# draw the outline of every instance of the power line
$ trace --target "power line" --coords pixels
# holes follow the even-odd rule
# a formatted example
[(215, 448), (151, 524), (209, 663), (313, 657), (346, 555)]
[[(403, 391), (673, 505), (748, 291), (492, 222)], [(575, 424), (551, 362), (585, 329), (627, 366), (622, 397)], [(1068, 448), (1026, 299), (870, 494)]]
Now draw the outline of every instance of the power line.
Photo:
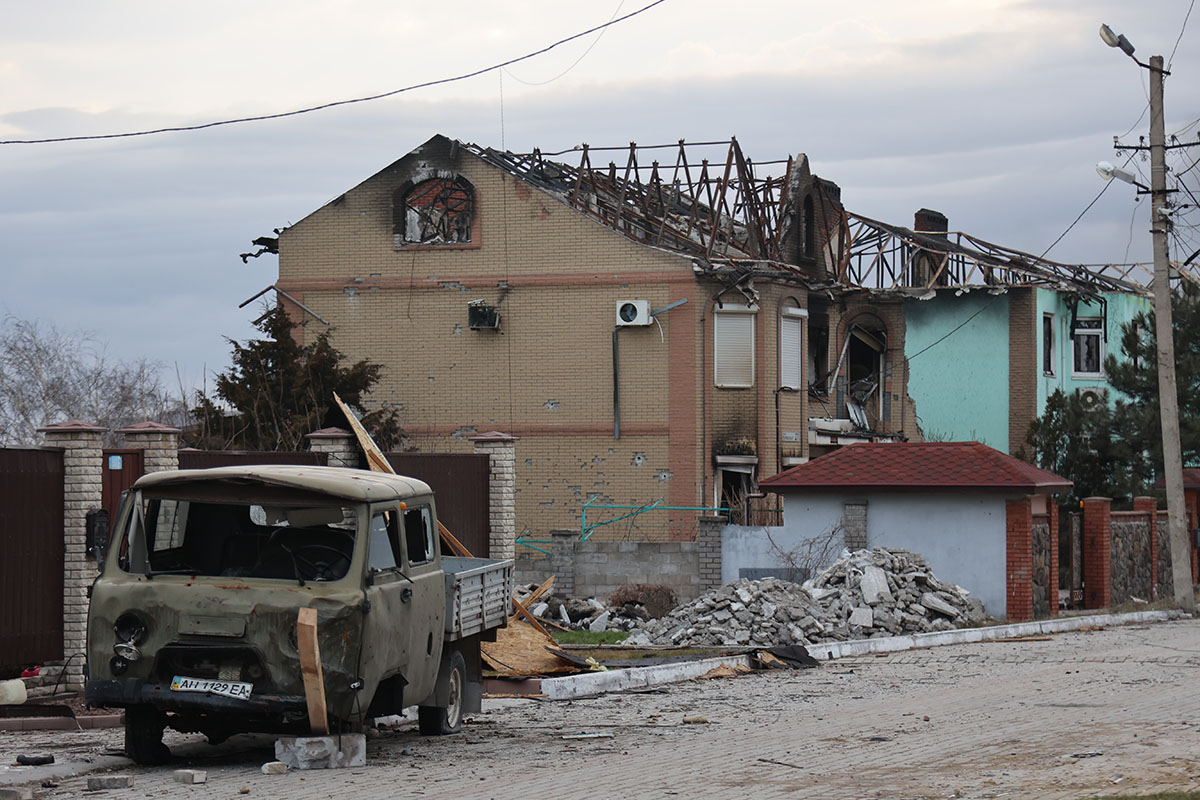
[[(1078, 223), (1083, 217), (1099, 200), (1112, 184), (1112, 181), (1107, 181), (1104, 186), (1100, 191), (1058, 238), (1044, 251), (1039, 257), (1044, 258)], [(1132, 153), (1122, 166), (1127, 166), (1133, 158)]]
[(234, 124), (263, 121), (290, 117), (331, 108), (383, 99), (419, 89), (462, 81), (536, 57), (565, 44), (635, 17), (667, 1), (656, 0), (628, 14), (562, 39), (535, 51), (481, 69), (451, 77), (429, 81), (374, 95), (330, 102), (292, 111), (223, 120), (188, 126), (178, 126), (114, 134), (88, 135), (25, 140), (0, 140), (0, 145), (37, 144), (129, 138), (167, 133), (188, 132)]
[(1194, 6), (1195, 0), (1191, 0), (1188, 10), (1183, 21), (1179, 35), (1175, 44), (1167, 61), (1167, 71), (1169, 71), (1175, 54), (1182, 39), (1189, 19)]
[[(518, 77), (509, 70), (502, 70), (508, 72), (509, 76), (519, 83), (529, 86), (542, 86), (556, 81), (574, 69), (592, 50), (600, 41), (608, 29), (604, 28), (578, 58), (565, 69), (553, 77), (543, 81), (532, 82), (523, 80)], [(621, 0), (618, 4), (610, 20), (615, 17), (620, 12), (625, 0)]]

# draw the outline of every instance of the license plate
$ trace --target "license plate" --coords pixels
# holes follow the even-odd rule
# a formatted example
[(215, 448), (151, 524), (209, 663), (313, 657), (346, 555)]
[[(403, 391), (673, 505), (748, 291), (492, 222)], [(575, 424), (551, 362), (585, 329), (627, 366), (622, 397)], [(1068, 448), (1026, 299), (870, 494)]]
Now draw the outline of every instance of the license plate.
[(214, 694), (236, 699), (246, 700), (250, 698), (253, 686), (249, 683), (208, 679), (200, 679), (181, 676), (174, 676), (170, 687), (172, 691), (196, 692), (202, 692)]

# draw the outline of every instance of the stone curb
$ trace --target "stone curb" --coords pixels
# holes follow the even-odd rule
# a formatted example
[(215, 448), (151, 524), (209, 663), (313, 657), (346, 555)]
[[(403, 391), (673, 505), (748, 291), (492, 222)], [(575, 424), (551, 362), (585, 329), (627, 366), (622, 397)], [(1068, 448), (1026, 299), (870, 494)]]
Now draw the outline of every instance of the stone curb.
[[(1088, 627), (1167, 621), (1187, 617), (1182, 611), (1170, 610), (1054, 618), (1037, 621), (985, 627), (808, 645), (807, 650), (814, 659), (825, 660), (876, 653), (893, 652), (1016, 637), (1031, 636), (1075, 630)], [(751, 667), (750, 655), (741, 654), (670, 664), (603, 671), (541, 680), (541, 689), (548, 699), (561, 700), (592, 696), (606, 692), (649, 687), (692, 679), (703, 675), (719, 665)]]
[(593, 672), (556, 678), (542, 678), (541, 689), (548, 699), (555, 700), (572, 699), (600, 694), (611, 691), (650, 687), (699, 677), (719, 666), (750, 667), (750, 655), (739, 654), (668, 664)]
[(1030, 622), (887, 637), (808, 645), (807, 649), (810, 655), (819, 660), (828, 660), (850, 656), (928, 648), (956, 644), (972, 643), (1005, 638), (1031, 636), (1075, 630), (1087, 627), (1119, 625), (1146, 622), (1158, 622), (1187, 617), (1182, 611), (1171, 610), (1054, 618)]

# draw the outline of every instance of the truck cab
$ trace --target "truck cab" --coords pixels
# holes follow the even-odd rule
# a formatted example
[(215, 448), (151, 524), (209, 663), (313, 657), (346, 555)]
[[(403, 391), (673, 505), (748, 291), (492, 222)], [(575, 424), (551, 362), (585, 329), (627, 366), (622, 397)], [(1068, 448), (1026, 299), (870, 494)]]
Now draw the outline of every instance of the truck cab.
[[(213, 743), (243, 731), (309, 733), (309, 717), (298, 648), (297, 619), (299, 608), (315, 608), (326, 708), (332, 730), (358, 730), (368, 718), (419, 705), (422, 733), (456, 732), (464, 712), (478, 707), (480, 672), (478, 643), (506, 623), (511, 595), (511, 562), (451, 558), (443, 569), (434, 497), (427, 484), (411, 478), (353, 469), (264, 465), (153, 473), (138, 480), (123, 500), (98, 578), (93, 585), (88, 620), (86, 700), (91, 705), (126, 709), (126, 754), (140, 763), (159, 763), (170, 755), (162, 741), (164, 727), (206, 734)], [(479, 573), (480, 600), (484, 582), (491, 588), (479, 618), (462, 625), (463, 573)]]

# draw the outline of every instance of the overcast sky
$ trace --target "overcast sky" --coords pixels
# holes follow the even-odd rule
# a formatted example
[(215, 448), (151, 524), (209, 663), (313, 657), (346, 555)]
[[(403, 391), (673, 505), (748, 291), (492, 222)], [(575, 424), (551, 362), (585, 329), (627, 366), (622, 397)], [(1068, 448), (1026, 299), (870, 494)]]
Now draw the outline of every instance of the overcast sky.
[[(1093, 168), (1099, 160), (1114, 160), (1113, 135), (1133, 144), (1148, 128), (1146, 71), (1100, 41), (1096, 31), (1103, 21), (1132, 40), (1139, 58), (1172, 54), (1190, 0), (1042, 0), (942, 0), (857, 2), (668, 0), (639, 16), (505, 70), (381, 100), (283, 119), (181, 133), (95, 142), (0, 146), (0, 312), (97, 334), (115, 357), (159, 360), (191, 386), (228, 365), (227, 337), (246, 339), (259, 306), (236, 307), (277, 277), (275, 257), (240, 262), (252, 239), (298, 220), (435, 134), (516, 150), (738, 138), (748, 156), (760, 162), (805, 152), (816, 173), (839, 184), (849, 210), (907, 227), (920, 206), (944, 212), (952, 229), (1040, 255), (1104, 186)], [(465, 73), (513, 58), (646, 5), (649, 0), (578, 3), (527, 1), (420, 4), (385, 2), (86, 2), (8, 4), (0, 34), (0, 140), (115, 133), (287, 111)], [(1132, 187), (1120, 183), (1109, 190), (1049, 257), (1074, 263), (1149, 261), (1148, 201), (1137, 202)], [(1193, 141), (1200, 110), (1200, 10), (1196, 11), (1175, 53), (1166, 86), (1167, 132), (1186, 128)], [(1180, 170), (1200, 155), (1199, 148), (1171, 156)]]

